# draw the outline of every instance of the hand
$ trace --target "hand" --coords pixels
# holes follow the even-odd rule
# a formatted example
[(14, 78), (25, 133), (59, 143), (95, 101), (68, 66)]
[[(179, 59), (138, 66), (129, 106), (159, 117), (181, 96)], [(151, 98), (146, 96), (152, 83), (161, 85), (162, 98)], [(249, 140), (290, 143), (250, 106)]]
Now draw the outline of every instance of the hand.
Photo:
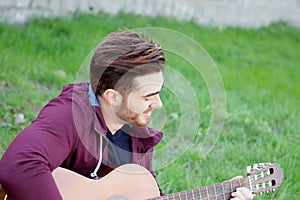
[[(234, 198), (229, 199), (232, 200), (249, 200), (253, 199), (253, 196), (251, 192), (248, 188), (244, 187), (240, 187), (236, 189), (236, 192), (234, 192), (230, 195)], [(238, 176), (233, 178), (230, 180), (239, 179), (237, 178), (242, 178), (242, 176)]]
[(249, 200), (253, 199), (253, 196), (249, 189), (244, 187), (240, 187), (236, 189), (236, 192), (234, 192), (230, 195), (234, 198), (231, 198), (231, 200)]

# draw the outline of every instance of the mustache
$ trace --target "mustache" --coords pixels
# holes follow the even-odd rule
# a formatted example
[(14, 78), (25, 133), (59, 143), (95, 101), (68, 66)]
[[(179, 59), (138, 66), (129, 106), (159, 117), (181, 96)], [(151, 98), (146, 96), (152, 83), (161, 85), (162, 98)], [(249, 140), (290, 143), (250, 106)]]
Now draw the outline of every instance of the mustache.
[(145, 114), (153, 111), (153, 110), (150, 106), (148, 109), (143, 112)]

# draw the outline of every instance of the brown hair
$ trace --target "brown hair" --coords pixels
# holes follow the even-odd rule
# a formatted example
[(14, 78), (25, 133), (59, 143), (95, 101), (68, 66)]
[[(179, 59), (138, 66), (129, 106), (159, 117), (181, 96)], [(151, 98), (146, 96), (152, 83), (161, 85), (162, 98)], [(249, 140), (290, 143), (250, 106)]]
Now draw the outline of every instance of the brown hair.
[(96, 94), (100, 95), (107, 89), (115, 89), (121, 92), (128, 90), (133, 86), (133, 78), (139, 76), (162, 71), (165, 62), (165, 58), (161, 47), (156, 43), (145, 36), (129, 30), (125, 30), (110, 34), (100, 43), (93, 56), (90, 67), (90, 79), (92, 88)]

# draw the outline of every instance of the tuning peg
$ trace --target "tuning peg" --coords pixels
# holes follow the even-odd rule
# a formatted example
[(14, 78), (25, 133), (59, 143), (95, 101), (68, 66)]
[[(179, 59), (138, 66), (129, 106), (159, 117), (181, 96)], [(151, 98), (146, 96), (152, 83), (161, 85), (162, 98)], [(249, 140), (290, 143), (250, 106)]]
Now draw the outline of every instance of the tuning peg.
[(259, 169), (266, 168), (268, 165), (269, 167), (268, 163), (259, 163)]
[(254, 164), (253, 167), (253, 169), (257, 169), (258, 168), (258, 164)]
[(247, 174), (250, 174), (251, 172), (252, 167), (251, 166), (247, 166)]

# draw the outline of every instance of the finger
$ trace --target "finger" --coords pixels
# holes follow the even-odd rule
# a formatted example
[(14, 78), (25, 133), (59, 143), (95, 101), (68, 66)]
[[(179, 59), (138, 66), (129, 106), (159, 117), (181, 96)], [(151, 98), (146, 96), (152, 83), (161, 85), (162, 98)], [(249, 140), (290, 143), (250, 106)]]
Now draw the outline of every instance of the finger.
[(253, 199), (253, 195), (249, 189), (245, 187), (240, 187), (236, 189), (238, 192), (242, 193), (242, 195), (246, 198), (244, 199), (249, 200)]
[(234, 192), (231, 194), (234, 200), (246, 200), (246, 199), (240, 191), (235, 191), (237, 192)]

